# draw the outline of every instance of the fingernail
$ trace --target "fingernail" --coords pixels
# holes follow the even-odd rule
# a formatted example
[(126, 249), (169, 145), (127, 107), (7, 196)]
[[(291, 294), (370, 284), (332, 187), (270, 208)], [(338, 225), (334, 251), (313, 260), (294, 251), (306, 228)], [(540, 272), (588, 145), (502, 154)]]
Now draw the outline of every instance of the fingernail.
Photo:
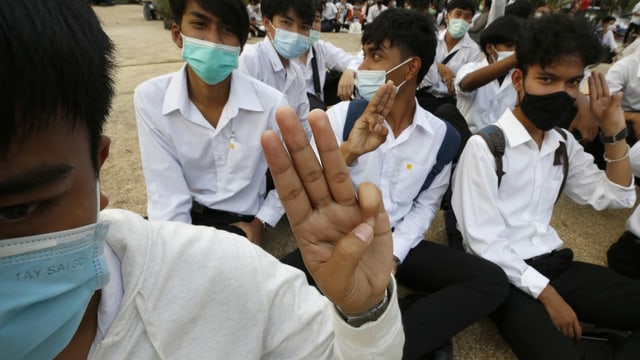
[(373, 228), (369, 225), (365, 223), (361, 223), (355, 228), (353, 232), (355, 236), (359, 238), (361, 241), (366, 243), (370, 241), (373, 236)]

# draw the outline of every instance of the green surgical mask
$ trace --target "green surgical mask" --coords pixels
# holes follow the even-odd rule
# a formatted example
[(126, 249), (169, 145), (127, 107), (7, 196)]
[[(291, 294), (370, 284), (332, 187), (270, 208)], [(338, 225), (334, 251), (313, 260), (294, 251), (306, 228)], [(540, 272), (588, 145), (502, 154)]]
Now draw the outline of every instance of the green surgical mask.
[(199, 78), (209, 85), (215, 85), (228, 77), (234, 69), (238, 68), (238, 60), (240, 51), (240, 47), (224, 45), (197, 39), (181, 34), (183, 43), (182, 52), (182, 57), (196, 74)]

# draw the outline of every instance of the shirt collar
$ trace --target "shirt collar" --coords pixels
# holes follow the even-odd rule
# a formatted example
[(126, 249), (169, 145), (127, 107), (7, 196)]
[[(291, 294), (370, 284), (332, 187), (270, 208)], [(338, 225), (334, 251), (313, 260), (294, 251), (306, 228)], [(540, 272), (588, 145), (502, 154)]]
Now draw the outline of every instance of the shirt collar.
[[(465, 33), (464, 35), (458, 42), (451, 50), (452, 51), (460, 47), (460, 48), (465, 47), (469, 47), (476, 43), (471, 39), (468, 33)], [(447, 31), (448, 30), (444, 29), (439, 32), (438, 37), (438, 41), (445, 41), (445, 35)], [(469, 41), (473, 41), (470, 44)]]
[[(245, 109), (251, 111), (264, 111), (253, 86), (253, 79), (237, 70), (234, 70), (231, 75), (231, 82), (229, 98), (225, 108), (235, 109)], [(189, 113), (189, 104), (191, 101), (188, 96), (186, 63), (180, 71), (176, 72), (171, 79), (164, 98), (162, 110), (162, 114), (166, 115), (173, 111), (178, 110), (186, 118), (190, 118)], [(233, 111), (237, 114), (237, 110)]]
[(272, 67), (274, 72), (278, 72), (284, 70), (284, 66), (281, 60), (270, 39), (266, 35), (263, 41), (258, 45), (264, 48), (264, 53), (266, 53), (268, 60)]
[[(500, 123), (502, 126), (505, 138), (506, 146), (510, 148), (514, 148), (529, 141), (536, 143), (533, 139), (522, 123), (518, 120), (510, 109), (507, 109), (500, 119)], [(553, 129), (545, 132), (542, 145), (540, 151), (541, 155), (554, 151), (559, 146), (559, 142), (565, 142), (565, 138)]]
[(438, 119), (429, 112), (423, 109), (414, 97), (415, 105), (415, 110), (413, 118), (413, 124), (422, 128), (429, 133), (434, 133), (431, 123), (430, 124), (431, 119)]

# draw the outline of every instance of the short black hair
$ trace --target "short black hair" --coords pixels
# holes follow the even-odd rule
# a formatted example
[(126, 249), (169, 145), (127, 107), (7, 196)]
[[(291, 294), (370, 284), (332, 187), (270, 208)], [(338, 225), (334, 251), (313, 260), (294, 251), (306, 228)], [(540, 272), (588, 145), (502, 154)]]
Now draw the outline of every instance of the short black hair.
[(470, 0), (453, 0), (446, 5), (446, 9), (448, 13), (457, 8), (459, 9), (471, 11), (472, 15), (475, 14), (476, 10), (476, 6), (474, 2)]
[(274, 15), (285, 15), (292, 8), (298, 16), (304, 21), (311, 25), (315, 19), (316, 8), (313, 0), (263, 0), (261, 4), (262, 15), (271, 21)]
[(98, 170), (98, 149), (105, 121), (109, 113), (114, 91), (113, 71), (114, 65), (113, 44), (101, 27), (98, 18), (86, 0), (51, 1), (47, 0), (32, 0), (28, 1), (0, 1), (0, 101), (0, 156), (6, 156), (11, 144), (22, 144), (32, 135), (50, 126), (66, 123), (74, 129), (85, 127), (88, 132), (93, 164), (96, 175)]
[(250, 26), (249, 17), (246, 7), (242, 0), (169, 0), (172, 13), (174, 18), (174, 22), (181, 27), (182, 18), (187, 5), (189, 1), (194, 1), (204, 9), (219, 18), (223, 23), (231, 28), (234, 34), (238, 37), (241, 47), (243, 47), (247, 40)]
[(484, 0), (484, 3), (486, 7), (486, 9), (489, 9), (490, 8), (492, 4), (492, 0)]
[(515, 2), (505, 7), (505, 15), (510, 15), (518, 17), (525, 19), (529, 17), (534, 11), (533, 7), (528, 0), (516, 0)]
[(361, 40), (362, 45), (371, 44), (378, 46), (388, 40), (391, 46), (398, 47), (404, 57), (417, 56), (421, 59), (422, 66), (417, 75), (417, 81), (420, 82), (425, 75), (432, 64), (435, 56), (436, 40), (436, 35), (432, 18), (411, 10), (396, 8), (392, 8), (384, 11), (371, 23), (366, 27)]
[(558, 14), (552, 14), (539, 18), (529, 19), (522, 27), (516, 42), (516, 54), (517, 62), (516, 67), (522, 70), (525, 74), (529, 66), (537, 64), (544, 68), (561, 57), (569, 55), (579, 56), (585, 67), (595, 63), (602, 59), (604, 52), (596, 34), (592, 31), (590, 26), (584, 18)]
[(515, 44), (522, 21), (515, 17), (509, 15), (500, 17), (487, 26), (481, 33), (479, 41), (481, 49), (486, 53), (485, 48), (487, 44)]
[(616, 21), (616, 18), (612, 16), (607, 16), (603, 18), (602, 18), (601, 22), (603, 23), (607, 23), (612, 21)]

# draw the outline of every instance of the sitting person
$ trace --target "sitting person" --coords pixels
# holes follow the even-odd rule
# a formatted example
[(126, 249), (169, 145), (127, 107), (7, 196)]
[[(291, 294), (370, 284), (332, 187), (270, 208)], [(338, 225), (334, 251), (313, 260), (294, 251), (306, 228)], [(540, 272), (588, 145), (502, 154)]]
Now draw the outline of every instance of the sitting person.
[[(101, 168), (108, 156), (110, 140), (102, 132), (115, 90), (115, 55), (113, 43), (102, 30), (98, 18), (85, 0), (0, 1), (0, 92), (5, 95), (0, 99), (0, 344), (2, 359), (268, 359), (365, 359), (374, 354), (382, 359), (400, 359), (403, 343), (403, 331), (391, 272), (392, 242), (389, 223), (379, 191), (369, 183), (359, 187), (357, 197), (350, 182), (336, 183), (333, 174), (348, 171), (335, 146), (319, 145), (332, 160), (305, 162), (294, 170), (278, 136), (272, 133), (264, 136), (265, 154), (273, 170), (277, 189), (283, 194), (295, 193), (298, 197), (282, 197), (304, 256), (316, 265), (311, 272), (326, 297), (305, 283), (303, 273), (282, 264), (260, 248), (229, 232), (175, 222), (147, 221), (137, 214), (117, 209), (104, 210), (109, 200), (100, 193), (100, 181), (109, 181)], [(190, 1), (184, 19), (195, 14), (236, 14), (245, 20), (231, 28), (245, 35), (248, 18), (241, 0)], [(314, 156), (294, 112), (285, 109), (276, 114), (287, 143), (306, 144), (306, 151), (289, 150), (296, 163)], [(312, 185), (302, 183), (304, 172), (326, 172)], [(329, 131), (315, 131), (319, 138), (333, 138)], [(198, 3), (209, 4), (205, 13)], [(219, 27), (213, 26), (209, 30), (212, 36)]]
[[(168, 220), (216, 227), (245, 236), (252, 242), (260, 244), (265, 225), (275, 226), (285, 212), (274, 190), (267, 194), (266, 181), (267, 166), (260, 147), (260, 134), (267, 129), (277, 129), (274, 118), (276, 108), (287, 103), (283, 94), (235, 69), (238, 63), (238, 56), (247, 39), (246, 26), (248, 22), (245, 7), (237, 8), (238, 0), (224, 0), (224, 7), (216, 0), (170, 0), (175, 21), (171, 30), (173, 41), (181, 49), (185, 64), (181, 70), (146, 81), (135, 88), (134, 99), (142, 163), (147, 189), (147, 212), (150, 220)], [(208, 30), (226, 27), (226, 32)]]
[[(310, 31), (311, 48), (298, 58), (294, 60), (302, 69), (306, 80), (307, 92), (310, 97), (310, 108), (320, 108), (326, 109), (325, 97), (323, 91), (328, 70), (335, 69), (342, 72), (337, 88), (337, 96), (343, 100), (349, 100), (354, 91), (355, 77), (355, 73), (360, 63), (360, 58), (347, 53), (342, 49), (330, 43), (320, 39), (321, 14), (322, 8), (317, 6), (314, 22)], [(315, 107), (312, 103), (312, 99), (317, 102)]]
[(612, 16), (607, 16), (601, 19), (601, 31), (600, 38), (601, 44), (606, 50), (606, 57), (604, 61), (608, 63), (612, 63), (614, 62), (618, 52), (618, 45), (615, 40), (614, 33), (616, 29), (616, 18)]
[[(504, 151), (499, 158), (481, 136), (472, 136), (464, 148), (454, 175), (452, 205), (468, 252), (496, 263), (504, 270), (512, 286), (506, 301), (491, 316), (502, 335), (519, 359), (572, 359), (597, 357), (602, 350), (615, 359), (633, 359), (640, 353), (640, 281), (627, 278), (607, 268), (574, 260), (572, 249), (562, 248), (563, 242), (550, 224), (555, 202), (561, 192), (580, 204), (590, 204), (595, 210), (632, 207), (635, 202), (636, 194), (628, 156), (630, 147), (623, 141), (626, 130), (619, 95), (610, 96), (603, 74), (594, 72), (589, 79), (590, 107), (601, 129), (605, 146), (606, 171), (598, 169), (592, 158), (566, 130), (554, 130), (558, 125), (569, 122), (575, 113), (574, 105), (586, 66), (599, 61), (602, 53), (598, 38), (583, 19), (561, 15), (549, 15), (529, 22), (522, 30), (516, 42), (517, 65), (511, 77), (518, 96), (518, 105), (499, 118), (495, 125), (504, 138)], [(635, 332), (622, 344), (580, 341), (584, 324)]]
[[(450, 344), (450, 338), (493, 310), (503, 301), (508, 289), (508, 284), (501, 269), (489, 262), (450, 247), (424, 240), (424, 235), (435, 217), (444, 194), (448, 187), (451, 171), (451, 161), (459, 143), (458, 134), (444, 122), (418, 106), (415, 96), (416, 84), (433, 62), (436, 40), (431, 19), (419, 13), (404, 9), (388, 9), (377, 17), (366, 29), (362, 37), (364, 58), (356, 77), (358, 90), (365, 100), (339, 103), (330, 108), (327, 113), (331, 127), (356, 187), (371, 181), (381, 189), (385, 207), (390, 214), (393, 242), (393, 259), (397, 267), (395, 273), (398, 283), (416, 291), (430, 294), (408, 299), (403, 306), (403, 321), (406, 340), (403, 359), (419, 359), (440, 349), (444, 352)], [(303, 262), (299, 250), (284, 257), (282, 261), (302, 269), (309, 264), (307, 260)], [(360, 116), (348, 118), (354, 104), (365, 104), (370, 101)], [(448, 159), (441, 160), (440, 155), (443, 148), (448, 150)], [(318, 148), (321, 158), (324, 153)]]
[(434, 114), (440, 106), (446, 104), (456, 104), (454, 83), (457, 72), (463, 64), (480, 61), (480, 49), (467, 32), (470, 26), (472, 18), (475, 12), (475, 4), (469, 0), (454, 0), (448, 3), (445, 18), (447, 29), (439, 31), (437, 39), (436, 53), (434, 63), (419, 84), (417, 95), (420, 106)]
[(625, 120), (631, 125), (630, 129), (633, 129), (628, 140), (632, 146), (640, 135), (640, 46), (633, 53), (623, 58), (612, 65), (607, 72), (606, 79), (611, 93), (622, 92), (622, 98), (621, 107), (624, 112)]
[(260, 3), (260, 0), (250, 0), (248, 6), (247, 4), (247, 9), (249, 17), (249, 30), (252, 35), (258, 37), (265, 37), (265, 28), (262, 19), (262, 15)]

